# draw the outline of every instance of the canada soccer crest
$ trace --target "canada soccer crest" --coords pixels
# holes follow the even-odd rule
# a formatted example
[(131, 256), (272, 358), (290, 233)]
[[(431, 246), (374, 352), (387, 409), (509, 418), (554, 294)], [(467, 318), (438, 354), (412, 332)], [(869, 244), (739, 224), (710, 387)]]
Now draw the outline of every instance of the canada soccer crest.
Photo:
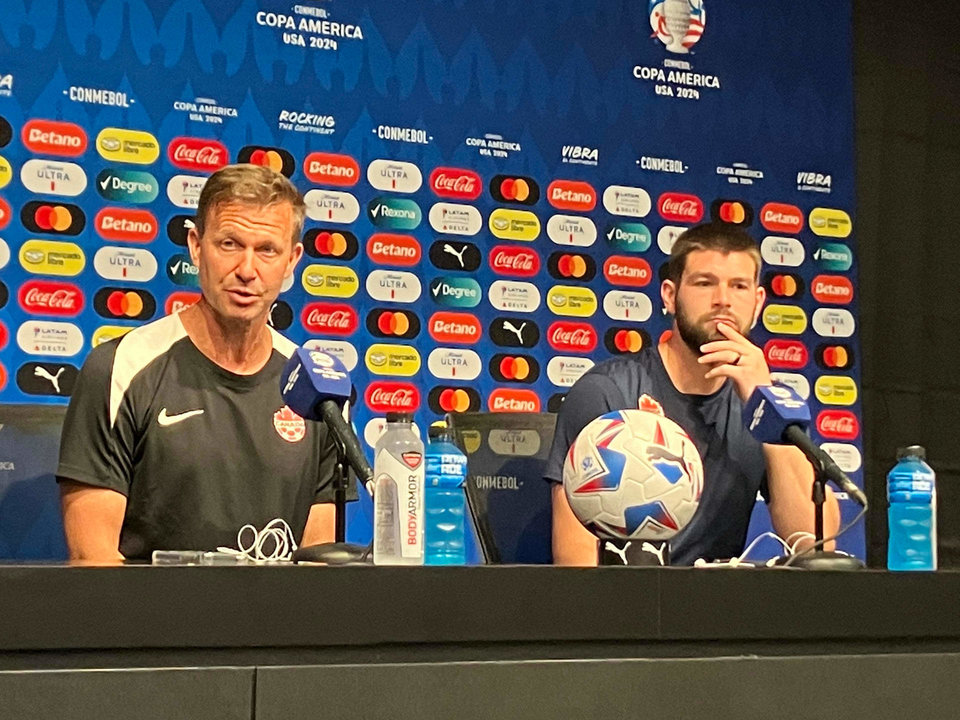
[(680, 54), (689, 53), (691, 47), (699, 41), (704, 31), (706, 19), (704, 5), (704, 0), (650, 0), (649, 6), (650, 20), (653, 33), (665, 46), (668, 51)]
[(306, 428), (304, 419), (285, 405), (280, 409), (274, 413), (273, 418), (274, 427), (279, 436), (286, 441), (291, 443), (298, 442), (305, 437)]

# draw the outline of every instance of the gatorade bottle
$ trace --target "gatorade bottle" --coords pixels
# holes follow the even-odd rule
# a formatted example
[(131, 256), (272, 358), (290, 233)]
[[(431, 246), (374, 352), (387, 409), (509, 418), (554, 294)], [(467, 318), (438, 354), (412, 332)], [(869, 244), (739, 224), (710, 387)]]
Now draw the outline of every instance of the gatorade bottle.
[(898, 571), (921, 570), (937, 570), (936, 494), (935, 473), (925, 461), (925, 449), (917, 445), (897, 449), (897, 463), (887, 476), (889, 509), (888, 514), (888, 525), (889, 531), (887, 565), (888, 569)]
[(439, 425), (428, 428), (429, 440), (426, 448), (425, 535), (425, 565), (462, 565), (466, 563), (465, 544), (465, 500), (463, 488), (467, 474), (467, 458), (453, 442), (452, 432), (444, 426)]
[(374, 563), (380, 565), (423, 565), (424, 445), (413, 430), (411, 413), (390, 412), (386, 417), (386, 429), (376, 444), (374, 456)]

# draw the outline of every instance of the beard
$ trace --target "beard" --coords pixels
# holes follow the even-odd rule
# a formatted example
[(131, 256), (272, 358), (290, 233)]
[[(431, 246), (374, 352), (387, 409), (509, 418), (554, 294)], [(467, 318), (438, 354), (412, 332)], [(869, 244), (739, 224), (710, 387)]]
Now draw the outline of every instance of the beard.
[(735, 320), (734, 326), (742, 334), (746, 336), (750, 329), (748, 323), (732, 312), (706, 314), (697, 319), (692, 318), (685, 310), (678, 296), (675, 300), (675, 320), (680, 337), (695, 355), (704, 355), (700, 347), (708, 342), (727, 339), (716, 328), (712, 321), (718, 316), (731, 317)]

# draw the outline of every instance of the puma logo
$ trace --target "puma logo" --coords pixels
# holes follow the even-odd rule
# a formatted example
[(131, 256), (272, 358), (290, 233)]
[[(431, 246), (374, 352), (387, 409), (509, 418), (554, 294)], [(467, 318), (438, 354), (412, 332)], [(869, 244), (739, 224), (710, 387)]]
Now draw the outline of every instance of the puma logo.
[(34, 371), (35, 376), (44, 378), (50, 381), (58, 395), (61, 391), (59, 383), (59, 377), (65, 369), (64, 367), (59, 367), (55, 375), (51, 375), (45, 368), (37, 366)]

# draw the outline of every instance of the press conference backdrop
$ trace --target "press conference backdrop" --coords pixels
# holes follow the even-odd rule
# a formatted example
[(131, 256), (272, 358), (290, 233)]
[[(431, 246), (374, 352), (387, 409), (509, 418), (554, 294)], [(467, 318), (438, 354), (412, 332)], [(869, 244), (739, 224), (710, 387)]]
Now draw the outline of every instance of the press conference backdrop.
[[(569, 2), (277, 1), (14, 0), (4, 4), (0, 54), (0, 403), (66, 403), (89, 348), (197, 299), (197, 274), (184, 245), (200, 189), (209, 173), (230, 161), (264, 163), (286, 174), (307, 194), (306, 256), (271, 312), (271, 324), (294, 340), (339, 354), (351, 370), (359, 393), (355, 419), (367, 444), (374, 442), (386, 410), (414, 410), (421, 427), (450, 410), (553, 412), (577, 377), (598, 361), (656, 343), (668, 326), (658, 295), (660, 272), (677, 233), (708, 218), (744, 227), (761, 241), (769, 300), (754, 336), (778, 377), (809, 397), (815, 417), (814, 437), (862, 485), (853, 174), (850, 6), (837, 0), (712, 2), (707, 0)], [(862, 530), (840, 545), (862, 556)]]

